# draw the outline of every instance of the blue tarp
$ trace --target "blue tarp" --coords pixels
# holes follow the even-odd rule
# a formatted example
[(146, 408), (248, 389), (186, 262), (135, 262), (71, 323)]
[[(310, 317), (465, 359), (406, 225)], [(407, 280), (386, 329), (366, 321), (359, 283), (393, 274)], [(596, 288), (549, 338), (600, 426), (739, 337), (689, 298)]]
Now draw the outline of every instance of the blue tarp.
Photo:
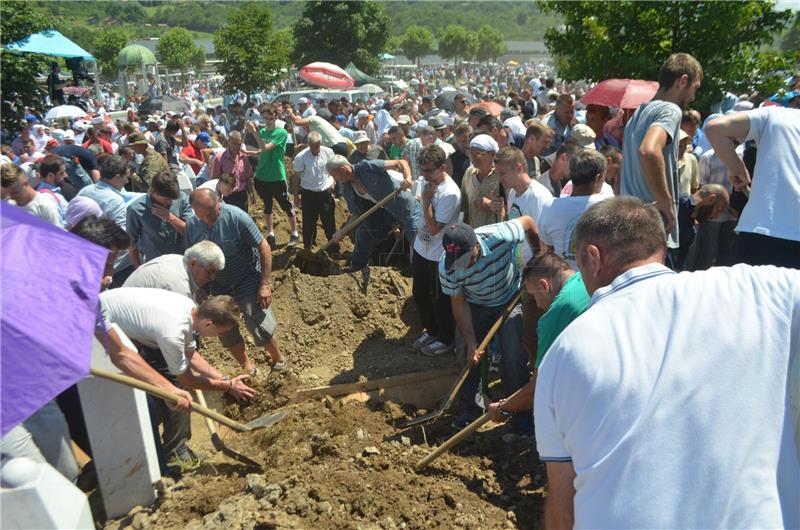
[(5, 45), (6, 49), (13, 52), (24, 53), (36, 53), (44, 55), (70, 58), (75, 57), (79, 57), (87, 61), (95, 61), (95, 58), (89, 53), (73, 42), (56, 30), (47, 30), (31, 35), (18, 41)]

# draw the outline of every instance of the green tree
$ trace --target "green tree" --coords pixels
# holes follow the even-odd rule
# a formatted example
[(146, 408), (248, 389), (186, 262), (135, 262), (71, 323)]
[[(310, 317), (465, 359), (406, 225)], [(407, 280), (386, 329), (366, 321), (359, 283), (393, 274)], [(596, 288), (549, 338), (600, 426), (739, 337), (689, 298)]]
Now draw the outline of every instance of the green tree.
[(379, 54), (384, 51), (388, 33), (388, 18), (383, 12), (381, 5), (372, 1), (347, 2), (343, 1), (317, 1), (306, 2), (302, 15), (294, 24), (293, 29), (295, 45), (290, 58), (298, 68), (311, 62), (322, 61), (337, 64), (343, 67), (352, 61), (358, 68), (369, 74), (376, 75), (380, 70)]
[(475, 34), (462, 26), (450, 24), (444, 29), (439, 38), (438, 49), (439, 55), (445, 59), (455, 59), (457, 65), (463, 60), (470, 60), (475, 54), (477, 43)]
[(424, 27), (414, 25), (408, 27), (400, 40), (400, 45), (406, 57), (419, 64), (419, 59), (433, 52), (435, 44), (435, 38), (431, 31)]
[(482, 26), (476, 35), (475, 59), (479, 61), (484, 61), (495, 60), (506, 53), (507, 47), (503, 34), (495, 28), (488, 26)]
[(188, 30), (181, 28), (175, 28), (168, 31), (162, 35), (156, 45), (156, 54), (159, 62), (165, 65), (168, 70), (177, 70), (181, 72), (181, 76), (182, 82), (185, 82), (185, 72), (194, 64), (198, 54), (204, 51), (194, 44), (194, 40)]
[(195, 53), (196, 46), (190, 33), (186, 29), (180, 28), (176, 28), (170, 30), (163, 34), (157, 43), (155, 49), (159, 62), (171, 69), (184, 70), (190, 66)]
[[(44, 56), (31, 54), (19, 54), (8, 52), (4, 47), (0, 47), (0, 73), (2, 80), (0, 87), (0, 98), (2, 102), (2, 124), (10, 130), (15, 130), (24, 111), (24, 106), (42, 107), (42, 101), (46, 93), (37, 84), (35, 79), (39, 73), (48, 73), (48, 60)], [(28, 1), (5, 0), (0, 3), (0, 44), (4, 45), (17, 41), (40, 31), (53, 28), (55, 20), (41, 15)]]
[(222, 61), (218, 66), (218, 72), (225, 77), (224, 86), (226, 91), (231, 92), (241, 90), (248, 94), (264, 89), (277, 80), (281, 74), (281, 69), (289, 66), (289, 51), (291, 47), (291, 36), (288, 31), (274, 32), (273, 27), (273, 18), (271, 10), (265, 3), (248, 3), (230, 15), (227, 25), (218, 30), (214, 35), (214, 43), (217, 57)]
[(785, 34), (781, 44), (781, 50), (785, 52), (800, 51), (800, 11), (795, 16), (793, 23), (787, 33)]
[(98, 66), (106, 78), (110, 78), (114, 77), (117, 71), (117, 59), (121, 50), (125, 47), (130, 36), (126, 30), (119, 28), (110, 27), (102, 29), (95, 34), (93, 44), (91, 48), (92, 53), (98, 61)]
[(736, 88), (748, 84), (753, 85), (761, 73), (753, 68), (758, 49), (772, 40), (774, 33), (783, 29), (789, 17), (789, 11), (776, 12), (770, 1), (752, 0), (732, 2), (698, 1), (645, 2), (633, 1), (608, 2), (539, 0), (539, 7), (545, 12), (562, 14), (565, 24), (559, 29), (550, 29), (545, 34), (545, 43), (556, 61), (559, 76), (567, 80), (585, 79), (595, 81), (610, 78), (633, 78), (656, 79), (661, 63), (673, 52), (687, 52), (697, 58), (704, 69), (703, 85), (697, 95), (696, 108), (706, 109), (721, 98), (723, 90)]

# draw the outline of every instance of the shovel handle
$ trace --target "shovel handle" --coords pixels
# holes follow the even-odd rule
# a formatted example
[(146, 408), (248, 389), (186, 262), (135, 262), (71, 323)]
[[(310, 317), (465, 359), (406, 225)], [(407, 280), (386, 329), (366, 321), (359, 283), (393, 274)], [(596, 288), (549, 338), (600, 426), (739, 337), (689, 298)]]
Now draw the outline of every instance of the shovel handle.
[[(398, 188), (382, 199), (358, 217), (345, 225), (341, 230), (342, 237), (348, 234), (364, 221), (368, 217), (376, 211), (394, 199), (403, 189)], [(316, 251), (316, 254), (320, 254), (325, 250), (326, 250), (335, 243), (331, 240), (330, 240)]]
[[(450, 449), (490, 420), (490, 413), (486, 412), (463, 429), (444, 442), (443, 444), (421, 460), (416, 464), (415, 469), (419, 470), (425, 467), (442, 454)], [(508, 399), (514, 398), (523, 389), (519, 389), (511, 395)]]
[(416, 464), (415, 469), (420, 470), (461, 441), (490, 420), (490, 414), (487, 412), (475, 420), (466, 427), (447, 440), (443, 444), (421, 460)]
[[(212, 437), (217, 434), (216, 427), (212, 419), (206, 416), (204, 419), (210, 434)], [(208, 408), (203, 391), (196, 388), (195, 392), (197, 399), (199, 405), (203, 407)]]
[[(178, 395), (160, 388), (153, 385), (125, 375), (111, 372), (101, 369), (92, 367), (90, 371), (91, 375), (141, 390), (170, 402), (175, 403), (180, 399)], [(239, 432), (248, 432), (250, 429), (246, 426), (197, 403), (192, 402), (191, 405), (192, 410), (206, 417), (214, 420)]]
[[(495, 334), (513, 310), (522, 295), (520, 290), (514, 297), (506, 308), (503, 313), (495, 322), (489, 330), (477, 349), (480, 351), (485, 350)], [(462, 370), (446, 401), (439, 409), (443, 411), (449, 409), (463, 384), (466, 380), (472, 367), (471, 363), (467, 363)]]

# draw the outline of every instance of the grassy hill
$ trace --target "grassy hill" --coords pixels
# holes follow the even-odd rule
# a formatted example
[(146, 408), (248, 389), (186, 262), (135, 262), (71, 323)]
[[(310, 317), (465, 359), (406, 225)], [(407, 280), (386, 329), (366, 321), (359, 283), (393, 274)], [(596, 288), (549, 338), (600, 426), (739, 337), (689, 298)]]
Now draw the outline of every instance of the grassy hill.
[[(207, 37), (226, 22), (229, 14), (235, 11), (240, 2), (205, 1), (191, 0), (165, 1), (160, 0), (94, 1), (83, 0), (64, 2), (37, 0), (33, 3), (44, 13), (59, 20), (59, 29), (82, 45), (91, 46), (92, 32), (107, 25), (122, 26), (129, 30), (134, 38), (154, 37), (167, 30), (159, 24), (171, 27), (184, 27), (199, 37)], [(390, 18), (390, 35), (401, 35), (410, 24), (426, 26), (436, 34), (447, 24), (459, 24), (472, 29), (488, 24), (499, 30), (510, 41), (537, 41), (542, 39), (545, 30), (559, 22), (557, 17), (540, 14), (534, 1), (497, 0), (493, 1), (425, 1), (403, 0), (381, 2)], [(291, 27), (302, 12), (304, 1), (274, 1), (269, 3), (274, 15), (277, 28)]]

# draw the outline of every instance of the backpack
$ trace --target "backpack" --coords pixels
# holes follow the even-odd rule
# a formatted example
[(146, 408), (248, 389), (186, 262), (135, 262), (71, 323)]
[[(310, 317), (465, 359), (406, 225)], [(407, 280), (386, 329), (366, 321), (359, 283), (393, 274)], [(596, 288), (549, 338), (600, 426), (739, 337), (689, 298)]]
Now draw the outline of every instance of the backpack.
[(77, 191), (88, 185), (93, 184), (93, 181), (86, 171), (81, 165), (78, 160), (70, 157), (62, 157), (66, 166), (67, 176), (67, 180)]

